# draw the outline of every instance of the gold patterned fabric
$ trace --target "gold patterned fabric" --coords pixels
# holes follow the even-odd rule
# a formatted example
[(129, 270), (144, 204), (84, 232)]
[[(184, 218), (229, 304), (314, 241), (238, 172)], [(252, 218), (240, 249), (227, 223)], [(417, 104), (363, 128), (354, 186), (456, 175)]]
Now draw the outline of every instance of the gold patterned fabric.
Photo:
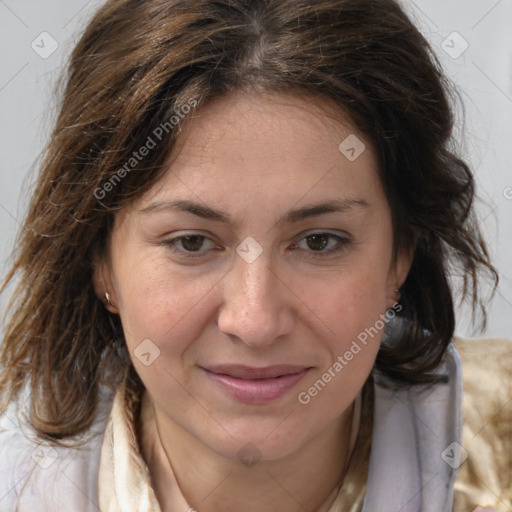
[[(489, 507), (499, 512), (512, 512), (512, 341), (496, 339), (475, 340), (456, 338), (454, 344), (462, 361), (462, 376), (464, 391), (462, 405), (464, 422), (461, 443), (461, 461), (454, 487), (454, 512), (472, 512), (478, 507)], [(137, 419), (134, 411), (141, 409), (141, 415), (149, 414), (147, 407), (126, 400), (122, 389), (116, 395), (103, 442), (99, 475), (99, 501), (101, 512), (162, 512), (151, 486), (151, 478), (146, 464), (141, 454), (137, 433)], [(328, 512), (362, 512), (364, 504), (372, 442), (374, 399), (374, 383), (370, 378), (363, 389), (360, 426), (343, 485)], [(187, 512), (188, 505), (180, 490), (169, 465), (166, 469), (171, 476), (170, 502), (165, 504), (166, 509)], [(147, 437), (152, 437), (151, 422), (148, 415), (145, 420)]]
[(455, 339), (455, 345), (462, 361), (464, 394), (463, 399), (463, 412), (464, 424), (461, 444), (468, 456), (460, 467), (455, 485), (454, 510), (458, 512), (471, 511), (477, 506), (494, 508), (498, 512), (512, 512), (512, 342), (504, 339)]

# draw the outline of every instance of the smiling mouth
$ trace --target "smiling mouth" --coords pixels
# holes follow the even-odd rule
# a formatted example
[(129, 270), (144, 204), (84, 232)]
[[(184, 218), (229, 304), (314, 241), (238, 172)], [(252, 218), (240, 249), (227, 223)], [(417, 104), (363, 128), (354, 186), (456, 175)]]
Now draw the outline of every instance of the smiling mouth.
[(250, 367), (242, 365), (217, 365), (206, 368), (201, 367), (209, 379), (215, 383), (220, 389), (239, 402), (252, 405), (269, 403), (277, 400), (283, 396), (303, 378), (311, 368), (303, 366), (289, 365), (277, 365), (260, 368)]

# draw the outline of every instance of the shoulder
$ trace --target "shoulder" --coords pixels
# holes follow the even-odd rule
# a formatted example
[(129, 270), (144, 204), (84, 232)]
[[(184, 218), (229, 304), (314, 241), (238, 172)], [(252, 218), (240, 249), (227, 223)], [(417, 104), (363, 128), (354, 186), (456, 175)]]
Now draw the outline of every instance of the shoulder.
[(105, 423), (105, 418), (109, 410), (109, 397), (105, 396), (100, 402), (98, 417), (89, 431), (78, 439), (73, 439), (72, 446), (61, 446), (53, 445), (39, 438), (27, 423), (24, 417), (25, 406), (22, 401), (10, 404), (5, 414), (0, 416), (0, 511), (15, 510), (21, 512), (32, 512), (37, 509), (52, 512), (63, 510), (97, 511), (97, 484), (100, 449)]
[(512, 505), (512, 481), (510, 477), (510, 469), (512, 462), (512, 341), (498, 338), (480, 339), (454, 338), (454, 344), (461, 358), (464, 393), (463, 397), (462, 460), (467, 456), (460, 466), (455, 486), (455, 511), (471, 510), (475, 506), (492, 506), (498, 510), (509, 510)]

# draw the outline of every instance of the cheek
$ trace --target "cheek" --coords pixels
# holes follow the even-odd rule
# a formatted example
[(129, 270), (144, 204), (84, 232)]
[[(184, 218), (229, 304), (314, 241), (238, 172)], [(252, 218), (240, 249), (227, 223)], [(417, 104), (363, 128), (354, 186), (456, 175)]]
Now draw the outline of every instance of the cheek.
[(350, 279), (340, 279), (336, 286), (332, 286), (327, 293), (318, 294), (311, 298), (312, 309), (317, 317), (321, 319), (323, 335), (320, 340), (325, 354), (322, 366), (318, 368), (309, 380), (302, 385), (297, 396), (303, 415), (314, 418), (320, 417), (325, 424), (331, 422), (350, 404), (363, 386), (373, 367), (380, 345), (385, 324), (386, 298), (384, 282), (381, 276), (365, 272), (357, 275), (353, 274)]
[(321, 320), (321, 325), (316, 332), (319, 344), (323, 353), (323, 364), (301, 388), (298, 400), (302, 405), (309, 405), (303, 413), (323, 416), (332, 419), (350, 403), (362, 387), (373, 367), (380, 345), (386, 323), (383, 319), (386, 311), (386, 273), (374, 271), (370, 267), (358, 270), (353, 266), (350, 275), (340, 276), (338, 280), (333, 279), (328, 287), (322, 287), (322, 292), (309, 297), (308, 303), (315, 316)]
[(172, 271), (168, 261), (164, 258), (141, 258), (136, 265), (127, 265), (121, 268), (118, 274), (118, 296), (122, 322), (128, 346), (132, 352), (144, 339), (149, 339), (157, 345), (162, 352), (171, 351), (175, 354), (185, 349), (201, 327), (201, 314), (208, 299), (208, 293), (212, 286), (208, 278), (188, 278), (181, 273)]
[(309, 313), (309, 318), (315, 318), (324, 326), (326, 333), (330, 334), (332, 348), (340, 350), (352, 339), (356, 339), (359, 334), (374, 325), (386, 311), (386, 277), (384, 272), (379, 273), (371, 270), (352, 268), (350, 273), (334, 275), (317, 287), (312, 287), (310, 283), (303, 282), (298, 293), (306, 307), (305, 315)]

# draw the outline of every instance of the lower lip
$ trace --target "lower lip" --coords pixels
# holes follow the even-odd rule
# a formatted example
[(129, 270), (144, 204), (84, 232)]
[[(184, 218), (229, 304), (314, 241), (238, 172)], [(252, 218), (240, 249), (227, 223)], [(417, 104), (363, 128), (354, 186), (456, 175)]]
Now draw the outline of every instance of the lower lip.
[(247, 404), (263, 404), (275, 401), (283, 396), (307, 374), (308, 369), (305, 369), (300, 372), (269, 379), (248, 380), (236, 378), (221, 374), (218, 374), (205, 370), (208, 377), (230, 395), (238, 401)]

